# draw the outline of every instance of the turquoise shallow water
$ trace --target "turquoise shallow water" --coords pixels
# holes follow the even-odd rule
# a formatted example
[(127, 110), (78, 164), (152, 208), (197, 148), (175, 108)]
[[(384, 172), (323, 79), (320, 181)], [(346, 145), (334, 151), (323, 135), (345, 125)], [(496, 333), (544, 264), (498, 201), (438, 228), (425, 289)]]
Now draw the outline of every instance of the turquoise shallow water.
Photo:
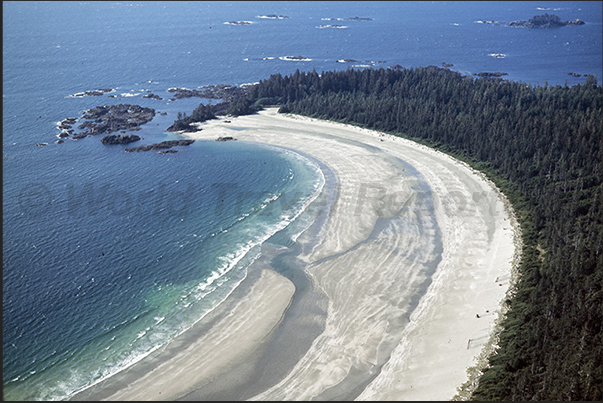
[[(324, 180), (311, 162), (280, 149), (242, 143), (197, 142), (173, 155), (122, 152), (122, 146), (106, 147), (96, 137), (56, 145), (57, 122), (98, 105), (129, 103), (155, 108), (159, 114), (139, 132), (145, 144), (178, 137), (165, 131), (180, 111), (190, 113), (204, 99), (194, 98), (170, 101), (167, 88), (256, 82), (274, 73), (402, 65), (408, 67), (454, 63), (453, 69), (469, 74), (481, 71), (506, 71), (511, 79), (532, 83), (575, 84), (585, 80), (567, 75), (571, 72), (601, 75), (601, 2), (434, 2), (308, 2), (3, 2), (3, 379), (5, 399), (61, 399), (135, 361), (184, 330), (226, 296), (245, 275), (246, 266), (260, 256), (262, 242), (301, 212)], [(538, 6), (565, 19), (583, 18), (588, 24), (551, 31), (538, 31), (475, 23), (479, 20), (511, 21), (542, 13)], [(302, 214), (289, 229), (272, 239), (287, 245), (294, 243), (296, 228), (304, 228), (310, 218)], [(77, 92), (110, 87), (116, 97), (71, 97)], [(354, 16), (371, 17), (372, 21), (327, 21), (323, 18), (345, 18)], [(310, 61), (296, 62), (279, 59), (288, 55), (304, 55)], [(147, 90), (164, 97), (163, 101), (141, 98)], [(288, 15), (288, 19), (274, 20), (257, 18), (266, 14)], [(323, 24), (346, 24), (346, 29), (316, 29)], [(250, 25), (226, 25), (231, 20), (252, 21)], [(348, 57), (359, 61), (353, 64), (337, 62)], [(493, 58), (492, 53), (504, 53), (506, 58)]]
[[(84, 175), (77, 173), (77, 166), (65, 167), (63, 181), (37, 178), (37, 182), (21, 188), (20, 204), (5, 207), (5, 227), (13, 228), (10, 239), (5, 238), (4, 286), (9, 291), (4, 300), (4, 336), (12, 342), (5, 346), (5, 375), (12, 366), (29, 368), (28, 373), (9, 378), (5, 394), (12, 396), (12, 385), (31, 399), (32, 385), (46, 398), (58, 397), (92, 379), (98, 380), (118, 368), (135, 361), (184, 330), (226, 296), (245, 275), (247, 266), (258, 254), (261, 243), (292, 220), (302, 211), (321, 183), (320, 173), (290, 153), (248, 144), (200, 142), (168, 159), (161, 155), (116, 153), (112, 166)], [(131, 180), (114, 180), (133, 171)]]

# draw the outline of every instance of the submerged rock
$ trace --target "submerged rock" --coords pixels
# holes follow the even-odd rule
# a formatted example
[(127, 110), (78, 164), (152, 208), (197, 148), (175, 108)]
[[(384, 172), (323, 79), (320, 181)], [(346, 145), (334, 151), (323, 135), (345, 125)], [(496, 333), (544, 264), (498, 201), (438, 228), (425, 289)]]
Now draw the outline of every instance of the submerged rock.
[(163, 100), (163, 98), (158, 95), (151, 93), (144, 95), (143, 98), (146, 98), (158, 100)]

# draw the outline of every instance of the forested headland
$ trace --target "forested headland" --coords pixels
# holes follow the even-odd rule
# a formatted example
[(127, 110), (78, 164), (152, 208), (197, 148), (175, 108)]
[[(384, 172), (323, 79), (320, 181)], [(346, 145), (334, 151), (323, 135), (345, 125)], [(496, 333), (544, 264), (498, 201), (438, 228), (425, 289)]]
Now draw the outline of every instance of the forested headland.
[(411, 69), (372, 69), (331, 72), (298, 72), (285, 76), (276, 74), (248, 88), (245, 96), (231, 101), (228, 112), (235, 115), (252, 113), (266, 105), (280, 105), (280, 111), (352, 124), (408, 138), (449, 153), (486, 173), (511, 201), (521, 227), (523, 244), (518, 279), (504, 303), (507, 308), (497, 350), (491, 356), (472, 398), (478, 400), (602, 400), (603, 314), (603, 155), (602, 87), (590, 75), (584, 84), (572, 86), (536, 86), (498, 79), (468, 77), (446, 69), (431, 66)]

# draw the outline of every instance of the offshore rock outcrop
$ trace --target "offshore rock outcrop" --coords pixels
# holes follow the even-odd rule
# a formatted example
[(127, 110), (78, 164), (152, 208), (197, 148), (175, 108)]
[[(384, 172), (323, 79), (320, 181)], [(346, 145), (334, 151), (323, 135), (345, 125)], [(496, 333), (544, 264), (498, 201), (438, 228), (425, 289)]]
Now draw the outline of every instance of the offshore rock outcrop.
[(200, 89), (193, 89), (174, 87), (167, 90), (169, 92), (174, 94), (172, 99), (177, 99), (193, 97), (197, 97), (211, 99), (220, 99), (227, 101), (244, 96), (246, 93), (246, 85), (237, 86), (226, 84), (218, 84), (216, 85), (209, 85), (198, 87)]
[(154, 99), (157, 100), (163, 100), (163, 98), (158, 95), (151, 93), (150, 93), (142, 96), (142, 98)]
[(187, 146), (193, 143), (196, 140), (188, 139), (182, 140), (169, 140), (149, 145), (144, 145), (136, 147), (130, 148), (123, 150), (127, 152), (152, 151), (158, 151), (170, 149), (177, 146)]
[(113, 91), (113, 89), (107, 88), (103, 88), (105, 89), (101, 89), (90, 91), (85, 91), (77, 93), (72, 95), (72, 97), (96, 96), (100, 96)]
[(155, 114), (154, 109), (137, 105), (123, 104), (118, 105), (98, 106), (84, 112), (81, 119), (88, 119), (77, 127), (83, 131), (73, 135), (73, 139), (79, 139), (89, 135), (106, 134), (122, 130), (140, 130), (141, 125), (152, 120)]
[(69, 130), (76, 121), (78, 119), (74, 118), (67, 118), (62, 121), (58, 123), (57, 127), (60, 129), (65, 130)]
[(137, 141), (141, 139), (138, 135), (132, 134), (122, 134), (118, 135), (111, 135), (105, 136), (101, 139), (101, 143), (109, 145), (124, 144), (128, 144)]
[(545, 13), (545, 14), (532, 17), (529, 21), (512, 21), (506, 25), (516, 27), (539, 28), (553, 28), (565, 26), (579, 25), (583, 25), (586, 23), (584, 21), (577, 19), (570, 21), (563, 21), (556, 15)]

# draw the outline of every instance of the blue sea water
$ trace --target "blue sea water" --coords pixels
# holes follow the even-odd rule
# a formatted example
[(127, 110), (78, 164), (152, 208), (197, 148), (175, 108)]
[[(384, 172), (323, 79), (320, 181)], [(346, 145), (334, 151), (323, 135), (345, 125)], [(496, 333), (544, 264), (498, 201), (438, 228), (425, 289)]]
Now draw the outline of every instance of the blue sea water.
[[(105, 147), (96, 137), (56, 144), (57, 122), (98, 105), (129, 103), (155, 108), (159, 114), (138, 133), (148, 143), (179, 137), (165, 131), (180, 111), (190, 113), (203, 99), (193, 98), (170, 101), (167, 89), (225, 83), (238, 85), (256, 82), (275, 73), (394, 66), (414, 67), (452, 63), (451, 69), (467, 75), (487, 70), (508, 72), (508, 79), (534, 84), (582, 84), (586, 78), (569, 76), (569, 72), (602, 76), (602, 2), (3, 2), (3, 386), (6, 399), (63, 399), (136, 361), (181, 333), (228, 295), (245, 276), (248, 265), (260, 255), (262, 243), (301, 214), (325, 182), (315, 163), (285, 150), (238, 142), (196, 142), (175, 154), (123, 153), (123, 146)], [(545, 12), (559, 15), (562, 20), (581, 18), (587, 25), (547, 30), (517, 28), (479, 22), (524, 20)], [(110, 87), (116, 97), (72, 97), (78, 92)], [(165, 98), (161, 101), (141, 97), (149, 90)], [(308, 61), (286, 61), (281, 57), (303, 55)], [(269, 14), (286, 15), (286, 19), (258, 18)], [(346, 21), (353, 16), (370, 17), (370, 21)], [(224, 24), (230, 21), (251, 21), (248, 25)], [(347, 28), (318, 27), (338, 24)]]

